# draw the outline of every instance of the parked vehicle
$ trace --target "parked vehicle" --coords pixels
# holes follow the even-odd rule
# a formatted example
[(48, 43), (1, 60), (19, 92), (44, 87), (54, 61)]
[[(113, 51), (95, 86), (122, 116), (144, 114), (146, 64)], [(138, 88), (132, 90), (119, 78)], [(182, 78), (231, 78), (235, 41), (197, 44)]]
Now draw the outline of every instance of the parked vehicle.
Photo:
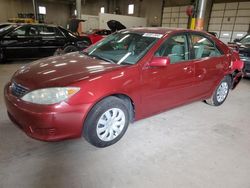
[(12, 25), (14, 23), (10, 23), (6, 22), (8, 23), (0, 23), (0, 32), (5, 28), (8, 26)]
[(249, 77), (250, 75), (250, 34), (248, 34), (243, 37), (244, 38), (239, 39), (235, 39), (234, 42), (235, 43), (230, 43), (229, 46), (234, 49), (238, 51), (240, 56), (240, 59), (244, 62), (244, 66), (243, 71), (245, 77)]
[(104, 38), (112, 33), (125, 29), (127, 28), (123, 25), (123, 24), (116, 20), (111, 20), (107, 22), (107, 26), (108, 26), (110, 30), (104, 29), (94, 29), (87, 32), (86, 35), (91, 40), (92, 44), (93, 44)]
[(215, 37), (204, 32), (159, 28), (139, 28), (124, 30), (111, 35), (81, 52), (77, 52), (55, 57), (40, 60), (22, 67), (15, 73), (9, 83), (5, 86), (4, 95), (8, 113), (11, 120), (15, 123), (28, 135), (34, 138), (47, 141), (53, 141), (83, 136), (92, 144), (98, 147), (105, 147), (115, 143), (125, 134), (129, 122), (141, 119), (177, 106), (195, 101), (206, 101), (209, 105), (219, 106), (225, 101), (230, 89), (234, 89), (239, 82), (242, 76), (243, 63), (240, 59), (238, 53), (234, 52)]
[(6, 59), (23, 58), (38, 58), (50, 56), (54, 54), (57, 49), (62, 49), (66, 53), (84, 49), (91, 44), (91, 42), (88, 37), (80, 37), (75, 35), (69, 31), (59, 26), (48, 25), (34, 24), (14, 24), (9, 26), (2, 31), (0, 31), (0, 62), (5, 62)]
[(97, 42), (102, 39), (111, 34), (111, 30), (101, 29), (93, 29), (95, 30), (88, 31), (86, 34), (87, 37), (89, 37), (92, 43), (93, 44)]

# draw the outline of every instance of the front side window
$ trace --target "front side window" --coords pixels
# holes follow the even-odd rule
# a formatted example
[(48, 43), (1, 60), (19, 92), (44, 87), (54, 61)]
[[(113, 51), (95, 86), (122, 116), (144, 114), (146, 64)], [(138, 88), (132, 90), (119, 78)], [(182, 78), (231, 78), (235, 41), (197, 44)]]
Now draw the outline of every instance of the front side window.
[(155, 56), (162, 57), (169, 57), (170, 59), (170, 63), (173, 64), (184, 61), (189, 60), (189, 55), (187, 38), (186, 35), (182, 34), (183, 35), (179, 35), (173, 36), (167, 39), (160, 47), (157, 51), (156, 50)]
[(205, 37), (197, 34), (191, 34), (191, 40), (193, 47), (193, 51), (194, 57), (192, 58), (197, 59), (198, 59), (206, 57), (210, 57), (219, 56), (221, 55), (220, 51), (216, 48), (215, 44)]
[(162, 37), (162, 34), (147, 33), (125, 32), (127, 31), (123, 32), (120, 32), (109, 36), (100, 42), (96, 44), (90, 48), (86, 51), (89, 56), (91, 56), (102, 59), (107, 60), (114, 63), (121, 64), (136, 64), (148, 51), (156, 42), (158, 39)]
[(11, 33), (9, 34), (12, 36), (25, 36), (26, 34), (27, 26), (23, 26), (21, 27), (20, 27), (15, 30)]

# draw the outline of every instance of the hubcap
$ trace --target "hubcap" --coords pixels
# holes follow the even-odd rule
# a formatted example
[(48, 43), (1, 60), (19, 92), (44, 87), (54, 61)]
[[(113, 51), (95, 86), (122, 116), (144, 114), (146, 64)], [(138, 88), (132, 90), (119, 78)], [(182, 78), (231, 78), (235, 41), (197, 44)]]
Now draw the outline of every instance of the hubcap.
[(98, 121), (96, 130), (97, 132), (98, 137), (103, 141), (111, 141), (121, 134), (122, 131), (125, 125), (125, 116), (124, 112), (120, 109), (116, 108), (112, 108), (103, 113)]
[(224, 101), (227, 95), (228, 91), (228, 83), (226, 82), (222, 82), (219, 87), (217, 91), (217, 95), (216, 95), (218, 103), (219, 102), (220, 102)]

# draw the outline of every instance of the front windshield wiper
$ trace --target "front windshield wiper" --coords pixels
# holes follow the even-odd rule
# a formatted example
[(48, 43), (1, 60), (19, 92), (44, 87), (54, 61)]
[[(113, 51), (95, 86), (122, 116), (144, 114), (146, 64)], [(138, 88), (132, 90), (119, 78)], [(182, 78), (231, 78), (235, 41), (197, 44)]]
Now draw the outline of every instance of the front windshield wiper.
[(88, 56), (99, 59), (104, 60), (104, 61), (109, 62), (115, 64), (116, 64), (113, 60), (106, 58), (102, 56), (98, 55), (94, 54), (96, 55), (91, 54), (87, 54)]

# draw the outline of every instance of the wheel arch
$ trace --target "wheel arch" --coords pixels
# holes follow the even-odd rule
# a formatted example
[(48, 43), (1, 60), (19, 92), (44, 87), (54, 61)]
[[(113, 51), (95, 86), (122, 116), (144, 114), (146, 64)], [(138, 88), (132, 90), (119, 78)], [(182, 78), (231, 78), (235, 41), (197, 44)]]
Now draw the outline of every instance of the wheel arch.
[(122, 93), (112, 93), (114, 94), (110, 94), (103, 96), (94, 102), (88, 110), (88, 112), (87, 112), (83, 122), (85, 121), (92, 108), (98, 103), (106, 98), (110, 97), (111, 96), (117, 97), (118, 98), (124, 101), (125, 101), (125, 103), (129, 111), (129, 121), (132, 122), (134, 121), (135, 117), (135, 111), (136, 113), (135, 108), (136, 110), (135, 105), (135, 104), (131, 97), (126, 94)]

